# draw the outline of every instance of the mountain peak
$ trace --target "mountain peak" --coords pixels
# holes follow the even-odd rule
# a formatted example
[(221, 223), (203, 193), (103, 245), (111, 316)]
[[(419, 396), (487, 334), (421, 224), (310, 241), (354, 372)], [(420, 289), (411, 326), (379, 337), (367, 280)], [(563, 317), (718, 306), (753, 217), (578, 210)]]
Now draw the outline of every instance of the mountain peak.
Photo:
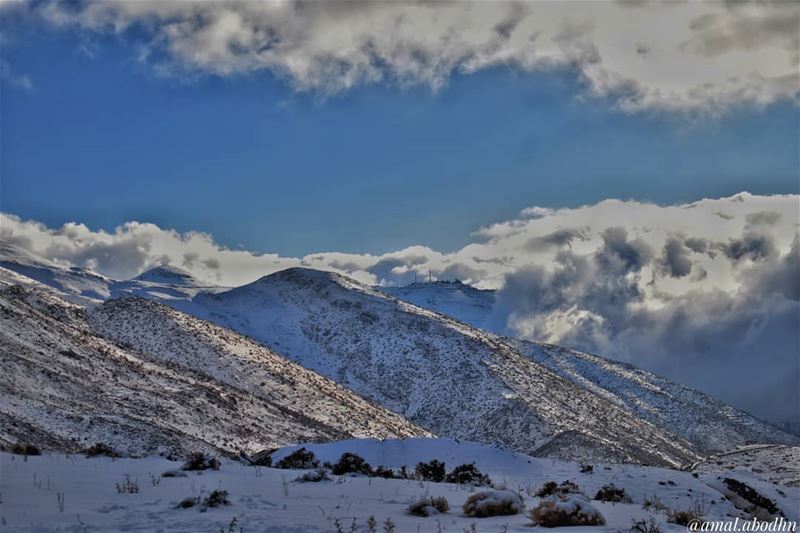
[(200, 284), (192, 274), (178, 267), (171, 265), (161, 265), (150, 269), (140, 274), (133, 279), (138, 281), (174, 285), (196, 286)]

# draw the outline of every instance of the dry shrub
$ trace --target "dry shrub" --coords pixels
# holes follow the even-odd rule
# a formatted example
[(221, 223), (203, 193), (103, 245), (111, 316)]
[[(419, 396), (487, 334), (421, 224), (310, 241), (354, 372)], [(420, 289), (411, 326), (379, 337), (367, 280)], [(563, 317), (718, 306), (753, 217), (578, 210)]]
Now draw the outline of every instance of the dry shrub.
[(631, 502), (631, 498), (625, 492), (624, 488), (618, 488), (612, 483), (603, 486), (596, 494), (594, 498), (596, 500), (604, 502)]
[(546, 527), (585, 526), (605, 525), (605, 518), (580, 495), (563, 495), (555, 494), (542, 500), (536, 507), (531, 510), (530, 517), (534, 525)]
[(569, 480), (567, 480), (558, 485), (553, 481), (548, 481), (534, 494), (539, 497), (545, 497), (557, 494), (565, 495), (568, 494), (580, 494), (581, 492), (579, 486), (575, 483)]
[(444, 463), (435, 459), (428, 462), (420, 462), (416, 465), (415, 472), (420, 479), (433, 482), (442, 482), (445, 478), (445, 463)]
[(449, 511), (449, 504), (445, 497), (432, 497), (426, 494), (411, 503), (407, 509), (409, 514), (425, 517), (441, 513), (445, 513)]
[(372, 471), (370, 464), (365, 461), (363, 457), (353, 453), (346, 452), (341, 455), (339, 460), (335, 464), (331, 465), (331, 470), (334, 475), (343, 475), (349, 473), (357, 473), (369, 475)]
[(219, 460), (215, 457), (199, 452), (195, 452), (190, 454), (181, 469), (187, 471), (199, 471), (211, 469), (212, 470), (219, 470), (220, 466)]
[(463, 506), (463, 511), (466, 516), (480, 518), (493, 516), (514, 515), (522, 512), (524, 508), (524, 503), (522, 497), (515, 492), (508, 490), (493, 490), (479, 492), (472, 495), (468, 498)]
[(302, 447), (286, 456), (275, 464), (276, 467), (282, 469), (317, 469), (320, 465), (314, 453)]

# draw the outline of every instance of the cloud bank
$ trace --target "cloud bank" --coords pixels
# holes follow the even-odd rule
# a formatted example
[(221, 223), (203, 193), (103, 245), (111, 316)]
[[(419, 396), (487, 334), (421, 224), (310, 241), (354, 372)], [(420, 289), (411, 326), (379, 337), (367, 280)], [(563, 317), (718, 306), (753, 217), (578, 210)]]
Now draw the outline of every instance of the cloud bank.
[(595, 204), (571, 209), (527, 208), (517, 218), (477, 230), (469, 244), (454, 253), (444, 253), (419, 245), (384, 255), (333, 253), (317, 253), (298, 258), (228, 249), (216, 243), (208, 233), (178, 233), (149, 223), (129, 222), (109, 232), (91, 230), (82, 224), (70, 223), (55, 229), (8, 214), (0, 214), (0, 237), (64, 265), (88, 267), (113, 278), (128, 278), (156, 265), (169, 264), (186, 269), (200, 279), (235, 286), (294, 265), (336, 271), (370, 284), (402, 284), (431, 275), (436, 279), (459, 279), (479, 287), (499, 289), (491, 320), (492, 328), (520, 338), (556, 343), (628, 361), (703, 390), (767, 419), (800, 422), (800, 336), (800, 199), (797, 195), (759, 196), (743, 193), (730, 197), (669, 206), (633, 201), (608, 200)]
[(267, 2), (207, 1), (47, 3), (32, 9), (51, 24), (93, 35), (119, 35), (130, 37), (137, 47), (137, 56), (160, 72), (168, 75), (203, 74), (230, 76), (266, 70), (287, 81), (297, 90), (329, 95), (367, 84), (426, 85), (438, 90), (455, 74), (469, 74), (497, 66), (523, 72), (568, 68), (579, 74), (587, 95), (607, 98), (624, 111), (654, 110), (720, 112), (739, 104), (764, 105), (786, 99), (798, 99), (800, 57), (800, 4), (782, 1), (742, 2), (655, 2), (631, 0), (615, 2), (393, 2), (343, 1), (321, 2)]

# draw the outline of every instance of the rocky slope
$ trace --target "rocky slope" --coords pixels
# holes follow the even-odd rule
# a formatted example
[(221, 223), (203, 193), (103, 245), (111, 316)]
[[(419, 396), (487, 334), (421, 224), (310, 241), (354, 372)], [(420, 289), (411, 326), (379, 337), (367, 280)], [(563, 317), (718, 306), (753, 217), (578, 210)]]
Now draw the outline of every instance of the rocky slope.
[(429, 434), (400, 417), (361, 398), (328, 379), (296, 365), (242, 336), (187, 316), (165, 306), (138, 298), (113, 300), (90, 310), (68, 303), (50, 291), (15, 285), (0, 289), (0, 443), (31, 442), (47, 449), (75, 451), (96, 442), (105, 442), (126, 453), (184, 452), (200, 449), (217, 449), (228, 453), (251, 452), (286, 443), (372, 436), (382, 438)]

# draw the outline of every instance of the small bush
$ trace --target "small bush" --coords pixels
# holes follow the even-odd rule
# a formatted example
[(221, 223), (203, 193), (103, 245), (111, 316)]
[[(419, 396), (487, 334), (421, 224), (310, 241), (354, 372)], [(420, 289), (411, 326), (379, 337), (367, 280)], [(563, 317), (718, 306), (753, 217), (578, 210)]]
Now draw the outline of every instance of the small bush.
[(539, 497), (547, 497), (556, 494), (560, 494), (564, 495), (569, 494), (580, 494), (580, 489), (578, 485), (571, 481), (567, 480), (558, 485), (553, 481), (548, 481), (534, 494)]
[(691, 523), (701, 518), (700, 514), (694, 506), (684, 510), (667, 509), (667, 522), (676, 524), (682, 526), (687, 526)]
[(632, 533), (662, 533), (659, 527), (653, 519), (652, 517), (648, 520), (637, 520), (633, 521), (632, 525), (629, 531)]
[(9, 451), (13, 454), (20, 455), (33, 456), (37, 456), (41, 455), (40, 449), (36, 446), (32, 444), (26, 443), (18, 443), (11, 446)]
[(139, 491), (138, 481), (134, 480), (133, 482), (130, 478), (129, 475), (125, 475), (124, 479), (121, 483), (117, 483), (116, 486), (117, 492), (121, 494), (129, 493), (130, 494), (138, 493)]
[(187, 497), (182, 500), (178, 503), (176, 507), (183, 509), (194, 507), (200, 503), (200, 497)]
[(545, 527), (586, 526), (605, 525), (605, 518), (580, 495), (566, 495), (554, 494), (541, 500), (538, 505), (531, 510), (530, 515), (533, 525)]
[(283, 458), (275, 464), (276, 467), (282, 469), (314, 469), (319, 468), (320, 464), (314, 453), (302, 447)]
[(360, 456), (356, 454), (348, 452), (344, 452), (336, 463), (331, 466), (331, 470), (334, 475), (342, 475), (350, 473), (370, 474), (372, 470), (370, 465)]
[(373, 470), (372, 474), (374, 477), (378, 477), (386, 479), (403, 479), (402, 474), (396, 472), (392, 469), (380, 465)]
[(306, 473), (299, 476), (294, 480), (297, 482), (318, 482), (330, 480), (325, 469), (319, 468)]
[(215, 490), (209, 494), (209, 495), (203, 502), (203, 508), (212, 508), (222, 506), (232, 505), (228, 498), (228, 492), (225, 490)]
[(418, 478), (427, 481), (436, 482), (440, 482), (444, 481), (446, 472), (445, 471), (445, 463), (444, 463), (435, 459), (428, 462), (420, 462), (416, 465), (415, 472)]
[(190, 454), (181, 469), (185, 471), (199, 471), (211, 469), (212, 470), (219, 470), (220, 466), (220, 463), (218, 459), (212, 456), (207, 455), (201, 452), (197, 452)]
[(524, 508), (524, 503), (521, 496), (515, 492), (508, 490), (493, 490), (475, 493), (468, 498), (463, 506), (463, 511), (466, 516), (480, 518), (493, 516), (512, 515), (517, 514), (522, 512)]
[(580, 467), (580, 473), (593, 473), (594, 469), (593, 465), (589, 464), (581, 464)]
[(92, 446), (86, 449), (84, 453), (87, 458), (90, 457), (104, 456), (113, 458), (120, 457), (120, 454), (110, 446), (106, 444), (102, 443), (97, 443)]
[(612, 483), (603, 486), (595, 495), (594, 499), (604, 502), (631, 502), (631, 498), (625, 492), (624, 488), (618, 488)]
[(693, 498), (691, 505), (686, 510), (681, 510), (667, 509), (667, 522), (674, 523), (683, 526), (688, 526), (690, 522), (696, 521), (700, 519), (708, 512), (709, 508), (705, 508), (705, 504), (704, 500), (694, 500)]
[(169, 470), (162, 473), (161, 476), (165, 478), (170, 478), (187, 477), (187, 475), (183, 472), (179, 470)]
[(449, 511), (449, 504), (445, 497), (432, 497), (428, 495), (424, 495), (411, 503), (407, 509), (408, 513), (417, 516), (426, 517), (441, 513), (445, 513)]
[(492, 486), (492, 482), (489, 476), (483, 473), (476, 467), (474, 463), (458, 465), (445, 477), (445, 481), (449, 483), (464, 484), (476, 486)]

